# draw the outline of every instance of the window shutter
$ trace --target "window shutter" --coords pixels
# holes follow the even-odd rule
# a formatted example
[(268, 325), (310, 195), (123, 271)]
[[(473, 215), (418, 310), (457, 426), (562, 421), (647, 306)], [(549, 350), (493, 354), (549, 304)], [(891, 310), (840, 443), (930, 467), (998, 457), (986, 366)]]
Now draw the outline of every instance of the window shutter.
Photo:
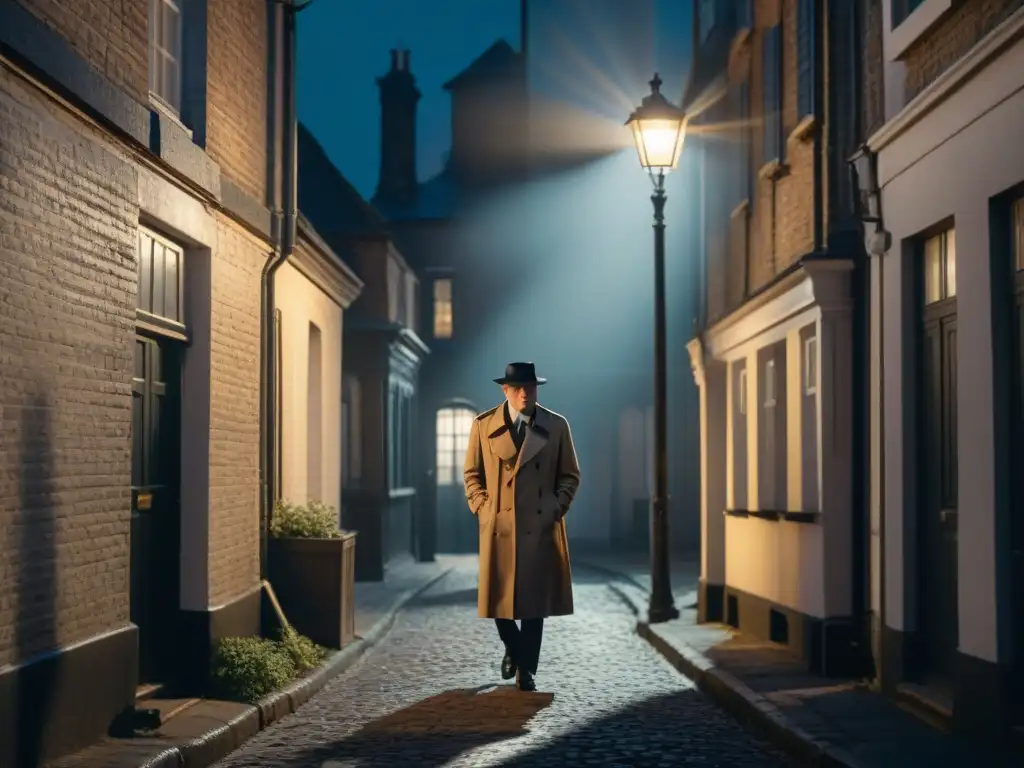
[(814, 114), (814, 101), (815, 19), (815, 0), (799, 0), (797, 32), (798, 54), (798, 109), (800, 118)]

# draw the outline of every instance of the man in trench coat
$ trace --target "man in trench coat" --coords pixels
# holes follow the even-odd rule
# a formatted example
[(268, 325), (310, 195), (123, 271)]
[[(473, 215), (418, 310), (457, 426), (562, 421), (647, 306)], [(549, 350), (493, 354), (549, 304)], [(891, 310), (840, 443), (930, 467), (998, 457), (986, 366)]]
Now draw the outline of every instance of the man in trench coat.
[(508, 365), (504, 376), (495, 380), (504, 392), (505, 402), (477, 416), (472, 424), (464, 469), (465, 491), (469, 506), (479, 523), (479, 564), (478, 611), (481, 618), (494, 618), (505, 649), (501, 676), (506, 679), (516, 676), (520, 690), (534, 691), (545, 617), (573, 614), (572, 579), (564, 518), (579, 487), (580, 473), (567, 419), (537, 404), (537, 387), (547, 381), (536, 376), (534, 363), (516, 362)]

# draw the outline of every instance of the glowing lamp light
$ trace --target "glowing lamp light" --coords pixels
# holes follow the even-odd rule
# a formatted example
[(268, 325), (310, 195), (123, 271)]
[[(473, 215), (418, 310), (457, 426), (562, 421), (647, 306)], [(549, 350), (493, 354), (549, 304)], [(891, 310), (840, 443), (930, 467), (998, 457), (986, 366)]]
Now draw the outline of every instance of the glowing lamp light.
[(660, 92), (662, 81), (656, 73), (650, 83), (652, 92), (642, 100), (641, 106), (633, 111), (625, 124), (632, 130), (640, 162), (643, 168), (649, 171), (668, 172), (676, 167), (683, 147), (687, 123), (686, 113), (667, 100)]

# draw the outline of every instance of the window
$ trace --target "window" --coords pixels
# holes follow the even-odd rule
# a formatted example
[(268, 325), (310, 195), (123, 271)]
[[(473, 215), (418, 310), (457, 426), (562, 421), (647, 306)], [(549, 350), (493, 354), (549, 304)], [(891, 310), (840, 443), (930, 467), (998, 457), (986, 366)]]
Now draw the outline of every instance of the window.
[(951, 228), (925, 240), (924, 245), (924, 304), (931, 304), (956, 296), (956, 266), (955, 229)]
[(717, 0), (701, 0), (699, 8), (700, 40), (702, 43), (706, 41), (715, 23), (715, 13)]
[(306, 495), (308, 500), (323, 501), (323, 437), (322, 376), (323, 372), (321, 330), (314, 324), (309, 322), (308, 335), (307, 409), (306, 422), (307, 448), (307, 472)]
[(1015, 255), (1014, 262), (1017, 271), (1024, 271), (1024, 198), (1015, 202), (1012, 209), (1012, 230), (1013, 246)]
[(818, 366), (817, 343), (817, 338), (813, 336), (804, 340), (804, 388), (806, 396), (811, 396), (817, 393), (817, 372)]
[(354, 376), (346, 375), (343, 380), (342, 423), (342, 482), (358, 484), (361, 477), (361, 403), (360, 382)]
[(781, 27), (777, 25), (765, 31), (763, 45), (763, 165), (782, 161), (782, 100), (781, 77), (782, 72), (781, 53)]
[(747, 81), (742, 81), (730, 85), (730, 117), (736, 126), (735, 137), (737, 141), (737, 147), (735, 151), (730, 153), (735, 170), (734, 182), (736, 191), (732, 203), (737, 206), (744, 201), (751, 199), (752, 181), (750, 155), (750, 140), (749, 87)]
[(467, 408), (455, 407), (441, 408), (437, 413), (436, 430), (436, 454), (437, 484), (441, 486), (461, 485), (463, 481), (462, 469), (471, 429), (475, 413)]
[(797, 29), (798, 73), (798, 118), (814, 114), (815, 34), (815, 0), (800, 0), (797, 11), (798, 17)]
[(181, 0), (149, 0), (149, 94), (177, 113), (181, 112), (181, 61), (182, 39)]
[(895, 28), (908, 18), (913, 11), (925, 1), (923, 0), (892, 0), (891, 4), (892, 18), (892, 28)]
[(170, 321), (175, 325), (184, 326), (182, 293), (183, 283), (183, 249), (179, 246), (153, 232), (140, 228), (138, 243), (138, 279), (137, 308), (150, 315)]
[(746, 416), (747, 410), (747, 370), (744, 368), (739, 371), (737, 389), (737, 407), (739, 415)]
[(388, 469), (389, 487), (393, 489), (410, 487), (413, 481), (411, 460), (412, 452), (412, 419), (413, 389), (410, 384), (397, 378), (392, 378), (389, 388), (388, 415)]
[(433, 284), (433, 336), (437, 339), (450, 339), (453, 334), (453, 311), (452, 278), (436, 278)]
[(776, 373), (774, 360), (768, 360), (765, 365), (764, 400), (764, 406), (767, 408), (774, 408), (776, 404)]

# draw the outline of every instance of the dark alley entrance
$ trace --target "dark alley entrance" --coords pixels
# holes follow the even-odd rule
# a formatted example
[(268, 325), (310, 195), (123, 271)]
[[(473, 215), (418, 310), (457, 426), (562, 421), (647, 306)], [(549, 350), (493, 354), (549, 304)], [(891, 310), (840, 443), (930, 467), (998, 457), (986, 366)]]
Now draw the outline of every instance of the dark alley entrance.
[(453, 400), (437, 411), (436, 426), (437, 514), (437, 551), (443, 553), (475, 553), (478, 548), (478, 526), (466, 503), (463, 480), (463, 466), (472, 423), (478, 412), (470, 402), (462, 400)]
[(136, 336), (132, 390), (132, 499), (130, 572), (131, 620), (139, 627), (139, 684), (146, 685), (168, 682), (173, 658), (174, 623), (179, 607), (180, 531), (179, 479), (180, 452), (178, 351), (175, 343), (144, 336)]

